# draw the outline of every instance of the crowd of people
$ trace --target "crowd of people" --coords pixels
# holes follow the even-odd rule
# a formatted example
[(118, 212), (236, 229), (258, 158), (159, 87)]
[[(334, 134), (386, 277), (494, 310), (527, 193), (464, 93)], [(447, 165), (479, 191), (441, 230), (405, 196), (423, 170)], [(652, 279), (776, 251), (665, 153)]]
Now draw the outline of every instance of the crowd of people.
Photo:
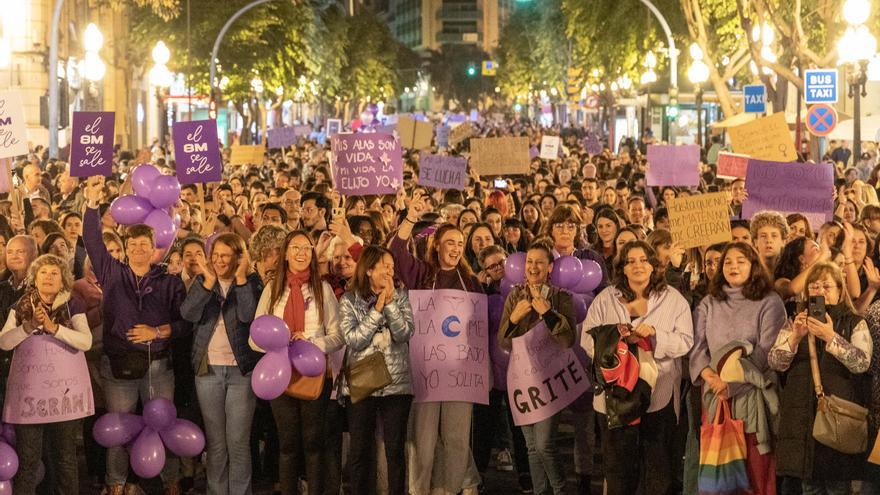
[[(583, 128), (540, 128), (525, 121), (475, 125), (482, 136), (525, 135), (538, 147), (543, 134), (562, 135), (563, 152), (558, 160), (532, 159), (530, 173), (499, 184), (471, 169), (464, 190), (438, 190), (418, 185), (419, 153), (404, 151), (404, 187), (394, 196), (343, 197), (334, 189), (328, 148), (313, 141), (266, 153), (264, 163), (225, 168), (222, 184), (184, 185), (173, 211), (180, 219), (176, 242), (168, 249), (157, 249), (154, 232), (146, 225), (117, 225), (109, 205), (131, 189), (134, 155), (118, 150), (110, 177), (71, 178), (68, 165), (39, 148), (11, 162), (15, 189), (0, 201), (0, 312), (4, 386), (18, 348), (33, 335), (53, 337), (84, 357), (92, 384), (95, 415), (77, 420), (14, 425), (20, 466), (13, 481), (15, 493), (79, 493), (81, 485), (109, 495), (140, 493), (125, 447), (102, 448), (91, 437), (95, 418), (106, 412), (137, 412), (151, 396), (173, 400), (179, 415), (203, 427), (207, 442), (203, 456), (183, 459), (169, 453), (161, 477), (164, 494), (186, 493), (203, 468), (208, 494), (250, 494), (257, 479), (270, 482), (277, 493), (318, 495), (357, 494), (475, 494), (491, 488), (483, 478), (489, 468), (514, 472), (522, 494), (605, 493), (612, 495), (698, 493), (701, 425), (710, 422), (721, 405), (744, 424), (748, 481), (754, 494), (880, 494), (880, 466), (867, 461), (880, 427), (880, 276), (880, 203), (877, 198), (877, 172), (835, 163), (833, 220), (815, 226), (801, 213), (764, 211), (742, 219), (747, 184), (715, 177), (720, 138), (702, 153), (699, 188), (647, 187), (645, 142), (621, 141), (617, 152), (586, 153)], [(503, 384), (495, 383), (487, 405), (456, 401), (414, 402), (408, 342), (415, 331), (408, 290), (453, 289), (489, 295), (501, 293), (507, 256), (525, 252), (525, 282), (510, 289), (498, 327), (490, 329), (502, 350), (543, 321), (558, 346), (584, 348), (594, 388), (563, 411), (532, 425), (515, 426)], [(307, 339), (327, 355), (327, 372), (313, 401), (286, 394), (266, 402), (255, 397), (250, 377), (263, 352), (248, 333), (252, 320), (263, 315), (282, 317), (294, 339)], [(675, 198), (723, 190), (730, 196), (732, 242), (684, 250), (670, 234), (668, 206)], [(818, 373), (825, 393), (868, 409), (866, 447), (844, 453), (813, 437)], [(604, 275), (583, 323), (577, 323), (571, 295), (550, 282), (554, 260), (563, 255), (597, 262)], [(354, 402), (347, 376), (352, 365), (379, 354), (391, 376), (385, 386)], [(597, 370), (616, 360), (622, 344), (639, 355), (644, 371), (624, 395)], [(574, 457), (566, 459), (558, 440), (563, 414), (574, 430)], [(155, 143), (152, 163), (168, 175), (175, 171), (170, 151)], [(76, 451), (84, 448), (87, 473), (79, 473)], [(441, 153), (468, 155), (465, 142)]]

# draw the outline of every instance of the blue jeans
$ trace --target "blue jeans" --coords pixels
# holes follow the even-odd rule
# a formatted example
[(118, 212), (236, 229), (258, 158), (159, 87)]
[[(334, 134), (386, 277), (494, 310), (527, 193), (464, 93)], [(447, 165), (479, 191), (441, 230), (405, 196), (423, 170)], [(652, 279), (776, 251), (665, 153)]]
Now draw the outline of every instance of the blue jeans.
[(207, 463), (206, 467), (207, 491), (208, 495), (249, 495), (251, 491), (250, 431), (257, 398), (252, 392), (249, 375), (243, 375), (237, 366), (211, 366), (207, 375), (195, 377), (196, 390), (205, 427)]
[[(150, 384), (152, 383), (152, 397), (161, 397), (174, 401), (174, 377), (170, 359), (163, 359), (152, 361), (148, 372), (144, 377), (134, 380), (115, 379), (112, 373), (108, 357), (103, 355), (101, 365), (101, 375), (104, 381), (104, 392), (108, 412), (122, 412), (131, 413), (135, 412), (139, 397), (142, 403), (148, 402), (151, 398)], [(128, 474), (129, 456), (124, 447), (108, 448), (106, 484), (111, 485), (125, 484)], [(161, 474), (161, 478), (166, 487), (176, 485), (179, 479), (179, 459), (166, 449), (166, 462)]]
[(849, 495), (851, 492), (851, 487), (852, 483), (849, 481), (808, 481), (804, 480), (802, 483), (802, 495)]
[(529, 466), (535, 495), (544, 495), (551, 494), (558, 495), (564, 493), (566, 481), (565, 474), (557, 443), (557, 438), (560, 412), (548, 418), (535, 424), (522, 426), (522, 430), (528, 449)]

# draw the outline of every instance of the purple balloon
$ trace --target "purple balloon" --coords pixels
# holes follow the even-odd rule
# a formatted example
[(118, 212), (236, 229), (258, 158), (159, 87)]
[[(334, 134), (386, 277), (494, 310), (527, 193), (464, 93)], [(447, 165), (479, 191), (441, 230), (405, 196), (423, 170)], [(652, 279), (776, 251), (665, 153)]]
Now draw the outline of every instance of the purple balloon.
[(525, 269), (526, 253), (522, 252), (515, 252), (508, 256), (505, 262), (505, 278), (519, 284), (525, 282)]
[(290, 333), (288, 327), (282, 319), (276, 316), (267, 314), (254, 319), (250, 326), (250, 335), (254, 342), (258, 347), (267, 351), (283, 349), (289, 345), (290, 339)]
[(141, 197), (147, 199), (150, 197), (155, 181), (161, 174), (159, 170), (154, 166), (150, 164), (143, 164), (136, 167), (132, 173), (132, 186), (136, 194)]
[(500, 292), (502, 296), (506, 299), (511, 290), (515, 284), (515, 283), (505, 277), (500, 283)]
[(0, 442), (0, 481), (7, 481), (12, 479), (15, 475), (19, 467), (19, 460), (15, 449), (5, 442)]
[(583, 298), (580, 295), (572, 294), (572, 302), (575, 315), (575, 322), (579, 324), (585, 320), (587, 313), (587, 308)]
[(326, 372), (326, 355), (315, 344), (303, 339), (297, 339), (290, 343), (288, 350), (290, 362), (301, 375), (309, 377), (316, 377)]
[(13, 495), (13, 483), (10, 479), (10, 481), (0, 481), (0, 495)]
[(111, 204), (110, 211), (112, 218), (118, 223), (124, 225), (143, 223), (147, 217), (153, 210), (153, 206), (148, 200), (138, 196), (132, 195), (125, 195), (117, 198)]
[(159, 432), (165, 446), (175, 454), (181, 457), (196, 457), (204, 450), (205, 444), (205, 436), (199, 427), (192, 422), (184, 419), (175, 419), (171, 426)]
[(177, 410), (173, 403), (169, 400), (161, 397), (157, 397), (149, 401), (144, 405), (143, 412), (143, 416), (145, 424), (155, 431), (161, 431), (171, 425), (177, 415)]
[(149, 427), (146, 427), (137, 438), (132, 446), (130, 454), (130, 464), (135, 473), (142, 478), (147, 479), (155, 477), (160, 474), (165, 464), (166, 458), (165, 448), (158, 433)]
[(581, 260), (582, 266), (582, 275), (580, 280), (572, 290), (580, 294), (591, 292), (597, 288), (601, 284), (603, 276), (601, 267), (595, 260)]
[(292, 368), (289, 359), (287, 349), (267, 352), (258, 362), (252, 374), (251, 382), (252, 388), (256, 396), (265, 400), (271, 400), (280, 396), (290, 383), (292, 372)]
[(506, 390), (507, 386), (507, 373), (510, 357), (510, 352), (499, 347), (497, 340), (497, 331), (490, 331), (489, 338), (489, 347), (491, 362), (491, 367), (493, 375), (493, 388), (497, 390)]
[(98, 418), (93, 427), (93, 437), (97, 443), (107, 448), (123, 446), (137, 437), (144, 427), (144, 421), (142, 417), (134, 414), (126, 413), (107, 413)]
[(584, 301), (586, 307), (588, 310), (590, 306), (595, 297), (593, 294), (589, 293), (585, 294), (580, 294)]
[(169, 215), (164, 211), (156, 209), (152, 211), (143, 222), (154, 229), (154, 233), (155, 243), (157, 248), (164, 248), (170, 246), (173, 242), (177, 233), (177, 229)]
[(176, 228), (180, 228), (182, 220), (180, 215), (178, 214), (174, 214), (172, 218), (172, 220)]
[(165, 175), (161, 175), (155, 179), (149, 198), (151, 203), (157, 208), (165, 208), (171, 206), (176, 203), (180, 196), (181, 188), (178, 180), (175, 176)]
[(503, 309), (505, 302), (505, 298), (499, 294), (495, 294), (488, 296), (488, 315), (491, 328), (497, 329), (503, 315)]
[(572, 256), (563, 256), (553, 261), (553, 269), (550, 275), (551, 284), (564, 289), (571, 289), (579, 282), (582, 276), (582, 265), (581, 260)]
[(2, 424), (2, 433), (0, 436), (2, 436), (2, 440), (4, 440), (12, 446), (16, 446), (16, 435), (14, 426), (10, 424)]
[(209, 257), (211, 253), (211, 249), (214, 241), (220, 234), (219, 232), (215, 232), (208, 236), (205, 241), (205, 252)]

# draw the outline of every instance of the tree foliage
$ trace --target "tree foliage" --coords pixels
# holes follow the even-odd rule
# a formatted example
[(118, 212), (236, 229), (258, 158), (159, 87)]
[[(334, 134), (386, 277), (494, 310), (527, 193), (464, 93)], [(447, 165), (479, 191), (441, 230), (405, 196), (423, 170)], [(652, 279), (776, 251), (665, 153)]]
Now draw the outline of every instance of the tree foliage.
[[(473, 45), (445, 45), (440, 50), (429, 52), (428, 69), (431, 80), (438, 94), (447, 102), (451, 102), (460, 107), (468, 107), (476, 103), (495, 86), (494, 78), (482, 75), (482, 62), (491, 58), (480, 48)], [(467, 72), (472, 66), (476, 73), (472, 76)]]

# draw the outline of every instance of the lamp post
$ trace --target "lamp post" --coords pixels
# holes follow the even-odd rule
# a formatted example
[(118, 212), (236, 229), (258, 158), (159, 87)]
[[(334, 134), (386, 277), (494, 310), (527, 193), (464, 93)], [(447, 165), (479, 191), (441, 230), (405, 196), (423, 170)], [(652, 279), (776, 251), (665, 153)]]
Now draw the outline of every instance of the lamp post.
[(154, 65), (149, 74), (151, 84), (156, 87), (156, 94), (158, 105), (159, 129), (159, 141), (161, 145), (166, 145), (167, 123), (167, 119), (163, 95), (163, 90), (171, 85), (173, 81), (173, 75), (168, 68), (166, 64), (170, 59), (170, 52), (163, 41), (158, 41), (151, 53)]
[(852, 70), (848, 77), (848, 94), (853, 100), (853, 114), (854, 118), (853, 133), (853, 166), (857, 165), (861, 156), (861, 130), (860, 115), (861, 97), (866, 96), (866, 83), (868, 79), (868, 62), (875, 56), (877, 49), (877, 41), (864, 24), (868, 19), (870, 12), (870, 0), (846, 0), (843, 6), (843, 16), (849, 26), (842, 37), (838, 42), (837, 49), (839, 56), (839, 64), (851, 64)]
[(651, 98), (651, 85), (657, 81), (657, 76), (654, 70), (657, 62), (656, 57), (653, 51), (649, 51), (646, 55), (644, 63), (646, 70), (640, 77), (640, 84), (645, 88), (646, 96), (646, 104), (642, 114), (642, 120), (639, 140), (641, 139), (648, 127), (648, 119), (650, 114)]
[[(96, 106), (94, 95), (100, 96), (97, 90), (93, 92), (94, 86), (97, 82), (103, 79), (106, 73), (106, 66), (100, 56), (99, 52), (104, 42), (104, 37), (98, 28), (94, 23), (90, 23), (85, 30), (83, 37), (83, 45), (85, 52), (81, 67), (84, 78), (88, 81), (85, 94), (85, 109), (89, 110), (96, 109), (100, 110), (104, 106), (99, 102)], [(62, 109), (64, 112), (68, 109)]]
[(688, 78), (695, 86), (696, 111), (697, 115), (697, 141), (701, 149), (704, 147), (703, 136), (702, 101), (702, 84), (708, 80), (709, 73), (709, 69), (703, 60), (703, 53), (699, 46), (694, 42), (690, 47), (690, 54), (693, 60), (691, 65), (688, 70)]

